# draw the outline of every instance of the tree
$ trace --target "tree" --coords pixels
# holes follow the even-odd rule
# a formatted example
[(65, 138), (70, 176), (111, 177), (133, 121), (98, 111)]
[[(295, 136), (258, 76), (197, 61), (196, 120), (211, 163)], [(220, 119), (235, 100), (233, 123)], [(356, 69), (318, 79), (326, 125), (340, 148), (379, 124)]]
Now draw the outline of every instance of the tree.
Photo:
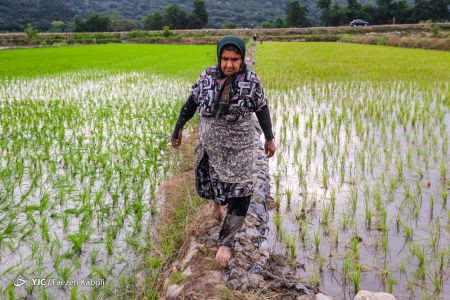
[(346, 15), (346, 20), (343, 22), (347, 23), (350, 22), (355, 19), (360, 19), (362, 18), (361, 5), (358, 1), (359, 0), (347, 0), (348, 6), (347, 4)]
[(82, 19), (79, 15), (77, 15), (74, 17), (73, 24), (73, 31), (76, 32), (82, 32), (87, 31), (86, 28), (84, 21)]
[(234, 22), (230, 21), (229, 21), (225, 23), (223, 28), (228, 29), (233, 29), (237, 28), (237, 26)]
[(406, 0), (401, 0), (399, 1), (394, 3), (393, 8), (393, 15), (396, 19), (396, 23), (413, 23), (414, 21), (412, 17), (412, 16), (413, 11)]
[(337, 1), (336, 1), (330, 11), (328, 19), (328, 25), (333, 26), (339, 26), (344, 24), (345, 23), (346, 15), (346, 10), (341, 7), (338, 3)]
[(430, 20), (432, 19), (432, 6), (430, 2), (426, 0), (415, 0), (415, 5), (413, 11), (413, 19), (417, 22), (421, 21)]
[(207, 25), (208, 21), (208, 15), (206, 10), (205, 5), (203, 0), (194, 0), (193, 3), (193, 10), (190, 19), (190, 27), (193, 28), (203, 28)]
[(330, 14), (331, 0), (317, 0), (317, 6), (321, 9), (320, 24), (323, 26), (329, 26), (330, 24), (329, 18)]
[(144, 29), (151, 30), (160, 30), (163, 28), (164, 24), (164, 18), (161, 14), (157, 12), (154, 12), (147, 15), (147, 16), (143, 18), (143, 21)]
[(111, 23), (112, 29), (114, 31), (130, 31), (135, 29), (139, 27), (138, 26), (136, 20), (132, 19), (125, 19), (121, 18), (115, 23)]
[(282, 18), (277, 18), (273, 23), (273, 27), (276, 28), (282, 28), (286, 27), (286, 23), (284, 19)]
[(376, 24), (389, 24), (392, 22), (394, 3), (393, 5), (393, 0), (377, 0), (377, 5), (375, 13), (375, 20)]
[(448, 7), (450, 4), (450, 0), (416, 0), (415, 5), (413, 9), (413, 18), (416, 22), (428, 20), (431, 20), (435, 22), (440, 21), (446, 21), (450, 19), (450, 15)]
[(84, 23), (85, 27), (85, 30), (91, 32), (101, 32), (110, 31), (111, 19), (110, 21), (109, 17), (94, 13), (90, 15)]
[(131, 19), (125, 19), (120, 16), (117, 12), (113, 12), (110, 17), (111, 23), (111, 30), (116, 32), (121, 31), (129, 31), (138, 27), (135, 20)]
[(268, 28), (272, 28), (272, 26), (273, 26), (271, 22), (265, 21), (261, 23), (260, 22), (260, 27), (263, 28), (267, 29)]
[(375, 7), (370, 4), (366, 3), (367, 4), (363, 4), (361, 8), (362, 18), (367, 21), (371, 24), (374, 24), (375, 22)]
[(429, 2), (432, 6), (431, 10), (432, 18), (433, 21), (446, 21), (450, 19), (450, 15), (449, 10), (450, 0), (434, 0)]
[(325, 10), (330, 9), (331, 5), (331, 0), (317, 0), (317, 5), (321, 10)]
[(175, 4), (169, 4), (165, 6), (164, 21), (164, 25), (168, 26), (172, 29), (184, 29), (188, 27), (188, 20), (186, 12), (177, 5)]
[(260, 27), (263, 28), (282, 28), (286, 27), (286, 26), (285, 22), (283, 18), (278, 18), (272, 22), (265, 21), (265, 22), (260, 23)]
[(35, 40), (38, 36), (38, 31), (33, 27), (31, 23), (28, 23), (26, 29), (25, 27), (25, 32), (29, 41), (31, 41)]
[(295, 0), (290, 2), (286, 5), (286, 20), (287, 26), (292, 27), (305, 27), (310, 26), (310, 23), (307, 18), (308, 10), (306, 7), (300, 6), (299, 1)]
[(56, 20), (51, 22), (52, 27), (52, 31), (55, 32), (62, 32), (63, 30), (63, 26), (66, 24), (62, 21)]

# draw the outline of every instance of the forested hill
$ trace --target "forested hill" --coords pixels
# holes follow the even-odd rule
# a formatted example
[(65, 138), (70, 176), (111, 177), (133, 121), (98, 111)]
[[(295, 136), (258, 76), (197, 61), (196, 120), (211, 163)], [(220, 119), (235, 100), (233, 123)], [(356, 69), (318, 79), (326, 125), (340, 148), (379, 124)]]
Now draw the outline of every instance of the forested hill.
[[(272, 22), (279, 19), (272, 27), (303, 27), (313, 25), (337, 26), (346, 24), (354, 18), (364, 18), (374, 24), (388, 24), (392, 15), (398, 16), (401, 23), (414, 22), (431, 19), (446, 20), (449, 16), (448, 10), (443, 14), (433, 10), (445, 10), (446, 5), (450, 0), (202, 0), (206, 8), (209, 22), (205, 27), (212, 28), (223, 28), (231, 24), (241, 28), (252, 28), (257, 27), (262, 23)], [(167, 5), (174, 4), (188, 17), (192, 10), (194, 0), (38, 0), (0, 0), (0, 32), (24, 31), (25, 27), (30, 24), (39, 31), (72, 31), (77, 28), (81, 31), (85, 31), (74, 25), (95, 14), (100, 17), (92, 22), (101, 23), (105, 16), (110, 25), (107, 29), (100, 29), (90, 25), (89, 30), (106, 31), (127, 31), (142, 28), (142, 18), (150, 13), (165, 13)], [(302, 7), (307, 7), (307, 12), (302, 8), (298, 7), (299, 12), (294, 13), (294, 17), (302, 14), (303, 21), (280, 24), (278, 21), (286, 16), (286, 5), (292, 1), (298, 1)], [(329, 7), (326, 17), (321, 19), (321, 11), (316, 3), (328, 3)], [(418, 3), (422, 4), (416, 9), (414, 18), (409, 18), (413, 11), (407, 7), (412, 7)], [(377, 16), (372, 7), (381, 5)], [(189, 27), (168, 26), (172, 29)], [(442, 3), (433, 8), (431, 3)], [(177, 14), (170, 19), (178, 19)], [(166, 12), (165, 21), (169, 17)], [(168, 21), (166, 25), (174, 24)], [(371, 5), (361, 6), (366, 3)]]
[[(135, 20), (139, 22), (141, 18), (151, 12), (163, 12), (164, 6), (170, 3), (176, 4), (188, 12), (192, 10), (192, 0), (175, 0), (171, 1), (157, 0), (0, 0), (0, 31), (23, 31), (27, 23), (31, 23), (36, 28), (40, 30), (50, 30), (52, 21), (62, 21), (67, 25), (77, 15), (84, 17), (94, 13), (110, 16), (115, 13), (122, 18)], [(286, 0), (204, 0), (209, 18), (208, 28), (221, 28), (228, 22), (233, 22), (239, 27), (254, 27), (264, 21), (272, 21), (285, 15)], [(317, 24), (320, 14), (314, 0), (300, 0), (301, 5), (308, 7), (311, 21)]]

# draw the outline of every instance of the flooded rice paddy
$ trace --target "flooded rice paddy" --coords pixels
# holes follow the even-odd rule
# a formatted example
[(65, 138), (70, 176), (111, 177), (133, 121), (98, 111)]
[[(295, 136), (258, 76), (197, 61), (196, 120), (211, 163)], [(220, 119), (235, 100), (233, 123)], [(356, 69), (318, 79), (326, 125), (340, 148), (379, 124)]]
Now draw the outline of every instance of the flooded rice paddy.
[[(323, 292), (338, 299), (351, 299), (358, 289), (392, 292), (398, 299), (444, 299), (450, 291), (450, 261), (449, 156), (450, 118), (448, 56), (443, 52), (329, 43), (266, 43), (258, 46), (256, 70), (263, 82), (271, 111), (278, 150), (270, 165), (276, 210), (272, 217), (271, 246), (290, 257), (305, 281), (318, 285)], [(145, 237), (157, 211), (156, 187), (175, 166), (176, 160), (170, 159), (167, 142), (179, 112), (180, 105), (187, 97), (192, 81), (173, 80), (143, 72), (83, 71), (30, 78), (2, 78), (0, 84), (0, 298), (65, 299), (125, 297), (136, 279), (135, 264), (149, 253), (143, 253)], [(215, 56), (194, 55), (204, 64)], [(180, 72), (180, 60), (168, 69)], [(18, 278), (28, 281), (19, 287), (14, 285)]]
[(447, 198), (450, 192), (449, 159), (450, 114), (448, 103), (449, 87), (447, 82), (427, 84), (400, 82), (383, 83), (348, 81), (344, 82), (314, 82), (299, 84), (297, 88), (280, 90), (270, 89), (265, 91), (270, 103), (278, 149), (276, 156), (270, 165), (273, 183), (274, 199), (278, 208), (273, 217), (272, 243), (274, 247), (287, 254), (304, 278), (317, 285), (328, 295), (341, 299), (352, 299), (358, 289), (392, 292), (399, 299), (444, 298), (450, 291), (449, 273), (450, 241), (450, 212)]
[[(167, 159), (167, 142), (178, 113), (180, 102), (186, 99), (190, 84), (181, 80), (174, 81), (140, 72), (115, 73), (90, 71), (27, 79), (7, 79), (0, 81), (0, 171), (0, 295), (11, 298), (18, 297), (69, 299), (123, 297), (135, 279), (134, 268), (143, 254), (145, 236), (157, 210), (155, 194), (158, 185), (175, 164)], [(28, 281), (18, 288), (17, 279)]]

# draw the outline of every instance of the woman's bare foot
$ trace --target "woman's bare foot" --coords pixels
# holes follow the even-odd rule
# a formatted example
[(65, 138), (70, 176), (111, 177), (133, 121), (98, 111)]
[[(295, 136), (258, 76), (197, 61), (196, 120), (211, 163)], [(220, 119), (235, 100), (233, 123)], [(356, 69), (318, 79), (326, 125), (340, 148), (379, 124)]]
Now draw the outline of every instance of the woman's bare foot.
[(228, 262), (231, 256), (231, 251), (230, 247), (225, 246), (221, 245), (223, 246), (220, 246), (216, 254), (216, 260), (219, 264), (224, 265), (226, 265)]
[(213, 203), (213, 209), (212, 214), (214, 218), (215, 219), (220, 222), (221, 221), (222, 221), (225, 209), (224, 206), (222, 206), (214, 202)]

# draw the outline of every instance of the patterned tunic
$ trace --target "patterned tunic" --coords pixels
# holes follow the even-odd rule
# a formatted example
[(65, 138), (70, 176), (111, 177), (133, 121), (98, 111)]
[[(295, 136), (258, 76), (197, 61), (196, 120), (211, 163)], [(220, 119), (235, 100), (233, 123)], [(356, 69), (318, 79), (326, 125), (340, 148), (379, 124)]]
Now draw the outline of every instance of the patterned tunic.
[[(248, 117), (254, 112), (261, 110), (267, 103), (264, 97), (264, 93), (257, 75), (251, 71), (247, 71), (238, 74), (236, 77), (235, 86), (237, 90), (235, 96), (231, 99), (227, 114), (223, 117), (230, 122), (235, 122), (244, 117)], [(203, 71), (199, 78), (192, 88), (190, 96), (192, 97), (197, 105), (197, 109), (201, 117), (214, 117), (215, 98), (221, 87), (221, 83), (215, 76), (217, 66), (212, 66)]]
[(195, 102), (200, 116), (200, 135), (196, 151), (196, 187), (199, 194), (202, 198), (212, 199), (219, 204), (223, 205), (227, 203), (228, 198), (250, 196), (253, 190), (252, 175), (252, 168), (254, 160), (254, 147), (255, 122), (252, 116), (253, 112), (259, 112), (266, 104), (264, 93), (257, 75), (249, 70), (236, 75), (234, 85), (236, 93), (230, 100), (228, 110), (219, 119), (214, 118), (215, 106), (215, 100), (221, 88), (221, 82), (215, 77), (216, 65), (206, 69), (194, 85), (190, 95)]

